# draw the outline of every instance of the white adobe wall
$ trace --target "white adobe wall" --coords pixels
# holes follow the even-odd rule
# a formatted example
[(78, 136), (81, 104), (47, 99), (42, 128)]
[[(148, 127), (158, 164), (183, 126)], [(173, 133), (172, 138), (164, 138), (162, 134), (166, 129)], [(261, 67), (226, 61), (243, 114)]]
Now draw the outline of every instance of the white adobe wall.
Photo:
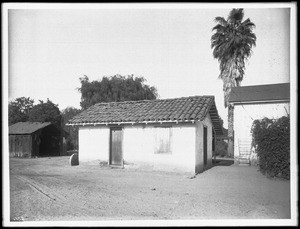
[[(206, 169), (212, 167), (212, 124), (211, 119), (209, 115), (207, 115), (207, 117), (202, 121), (197, 121), (196, 124), (196, 136), (195, 149), (196, 151), (195, 158), (196, 173), (202, 172)], [(204, 163), (203, 146), (203, 126), (207, 126), (207, 163), (206, 167), (204, 167)]]
[(248, 141), (252, 141), (251, 130), (252, 124), (255, 119), (261, 119), (265, 117), (272, 119), (281, 118), (279, 117), (286, 116), (290, 111), (290, 107), (289, 103), (284, 103), (270, 104), (264, 103), (266, 104), (247, 104), (249, 105), (244, 104), (243, 106), (239, 105), (235, 105), (234, 110), (234, 129), (235, 133), (234, 140), (235, 143), (234, 148), (234, 156), (237, 157), (239, 153), (238, 148), (238, 139), (244, 139)]
[(83, 126), (79, 127), (79, 162), (85, 162), (89, 161), (98, 160), (108, 161), (109, 157), (109, 133), (110, 135), (109, 128), (108, 128), (104, 126), (103, 127), (99, 126), (86, 126), (82, 127)]
[[(150, 166), (154, 169), (159, 170), (192, 172), (190, 173), (201, 172), (204, 170), (203, 163), (203, 125), (207, 125), (208, 135), (208, 141), (207, 146), (208, 156), (207, 154), (208, 161), (207, 168), (212, 167), (212, 125), (210, 117), (208, 115), (207, 118), (201, 122), (196, 122), (196, 124), (183, 125), (179, 124), (172, 125), (172, 136), (171, 140), (172, 150), (172, 154), (155, 154), (155, 130), (160, 129), (149, 125), (144, 126), (134, 125), (126, 125), (123, 129), (123, 157), (125, 161), (124, 162)], [(84, 162), (96, 160), (107, 161), (109, 160), (109, 145), (110, 131), (108, 127), (104, 126), (85, 126), (79, 128), (79, 161)]]
[(195, 125), (184, 125), (176, 124), (172, 126), (172, 139), (171, 137), (172, 153), (170, 154), (154, 154), (155, 148), (155, 131), (159, 131), (157, 127), (149, 126), (125, 126), (124, 130), (123, 141), (124, 158), (125, 162), (129, 162), (140, 164), (145, 164), (157, 170), (180, 171), (190, 172), (195, 173)]

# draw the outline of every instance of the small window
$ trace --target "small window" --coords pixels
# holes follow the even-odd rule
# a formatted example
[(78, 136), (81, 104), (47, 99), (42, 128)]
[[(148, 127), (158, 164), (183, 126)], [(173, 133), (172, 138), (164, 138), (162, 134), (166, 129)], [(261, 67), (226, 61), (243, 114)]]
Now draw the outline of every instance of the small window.
[(172, 152), (171, 148), (172, 136), (172, 128), (170, 127), (156, 127), (155, 130), (154, 137), (155, 135), (155, 154), (171, 154)]

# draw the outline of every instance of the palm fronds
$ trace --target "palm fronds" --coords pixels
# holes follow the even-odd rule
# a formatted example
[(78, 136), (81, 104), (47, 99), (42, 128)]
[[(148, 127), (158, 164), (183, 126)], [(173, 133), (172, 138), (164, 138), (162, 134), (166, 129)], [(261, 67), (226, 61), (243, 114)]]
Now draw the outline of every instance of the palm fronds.
[(232, 9), (229, 14), (227, 20), (222, 17), (217, 17), (213, 20), (218, 24), (211, 29), (214, 33), (211, 37), (211, 47), (213, 50), (213, 57), (219, 61), (220, 67), (220, 73), (219, 78), (223, 79), (224, 85), (224, 91), (225, 107), (229, 106), (228, 105), (228, 98), (231, 87), (240, 86), (241, 81), (243, 80), (245, 67), (245, 61), (251, 56), (252, 52), (252, 47), (256, 46), (256, 35), (252, 32), (256, 25), (248, 18), (243, 21), (244, 13), (243, 9), (239, 8), (240, 9)]

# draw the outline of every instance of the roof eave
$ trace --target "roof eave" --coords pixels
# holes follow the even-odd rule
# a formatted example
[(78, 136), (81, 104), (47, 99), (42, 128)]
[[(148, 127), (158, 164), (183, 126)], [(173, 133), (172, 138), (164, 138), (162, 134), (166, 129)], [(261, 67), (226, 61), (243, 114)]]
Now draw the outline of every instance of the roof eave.
[(70, 126), (85, 126), (92, 125), (94, 126), (99, 125), (103, 125), (108, 126), (106, 125), (111, 125), (132, 124), (130, 125), (139, 124), (154, 124), (173, 123), (177, 124), (182, 123), (195, 123), (195, 121), (200, 121), (202, 120), (194, 119), (191, 119), (187, 120), (167, 120), (143, 121), (129, 121), (111, 122), (88, 122), (72, 123), (68, 123), (65, 125)]
[(289, 99), (273, 100), (269, 99), (271, 100), (256, 100), (250, 101), (252, 100), (248, 101), (230, 101), (228, 102), (235, 105), (244, 104), (259, 104), (274, 103), (290, 103), (290, 100)]
[[(205, 115), (204, 114), (204, 119), (206, 116), (208, 112), (210, 115), (211, 121), (214, 128), (217, 136), (222, 136), (224, 134), (222, 128), (222, 126), (221, 126), (219, 121), (219, 116), (216, 106), (214, 102), (214, 98), (211, 102), (211, 103)], [(212, 118), (212, 110), (216, 112), (215, 113), (218, 117), (214, 118)], [(220, 125), (220, 128), (217, 128), (216, 124), (213, 123), (216, 123)]]

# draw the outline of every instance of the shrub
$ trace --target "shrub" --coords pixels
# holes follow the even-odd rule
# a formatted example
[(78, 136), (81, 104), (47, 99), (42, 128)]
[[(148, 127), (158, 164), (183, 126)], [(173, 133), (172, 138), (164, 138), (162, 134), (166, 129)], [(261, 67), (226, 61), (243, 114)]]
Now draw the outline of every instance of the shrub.
[(259, 159), (259, 167), (261, 172), (266, 175), (273, 177), (278, 177), (286, 179), (290, 179), (290, 118), (284, 116), (276, 120), (272, 120), (267, 118), (260, 120), (254, 120), (251, 131), (252, 133), (252, 144), (255, 148)]
[(223, 141), (225, 140), (219, 140), (221, 141), (216, 141), (216, 147), (215, 154), (222, 157), (227, 156), (227, 149), (228, 145), (227, 142)]

